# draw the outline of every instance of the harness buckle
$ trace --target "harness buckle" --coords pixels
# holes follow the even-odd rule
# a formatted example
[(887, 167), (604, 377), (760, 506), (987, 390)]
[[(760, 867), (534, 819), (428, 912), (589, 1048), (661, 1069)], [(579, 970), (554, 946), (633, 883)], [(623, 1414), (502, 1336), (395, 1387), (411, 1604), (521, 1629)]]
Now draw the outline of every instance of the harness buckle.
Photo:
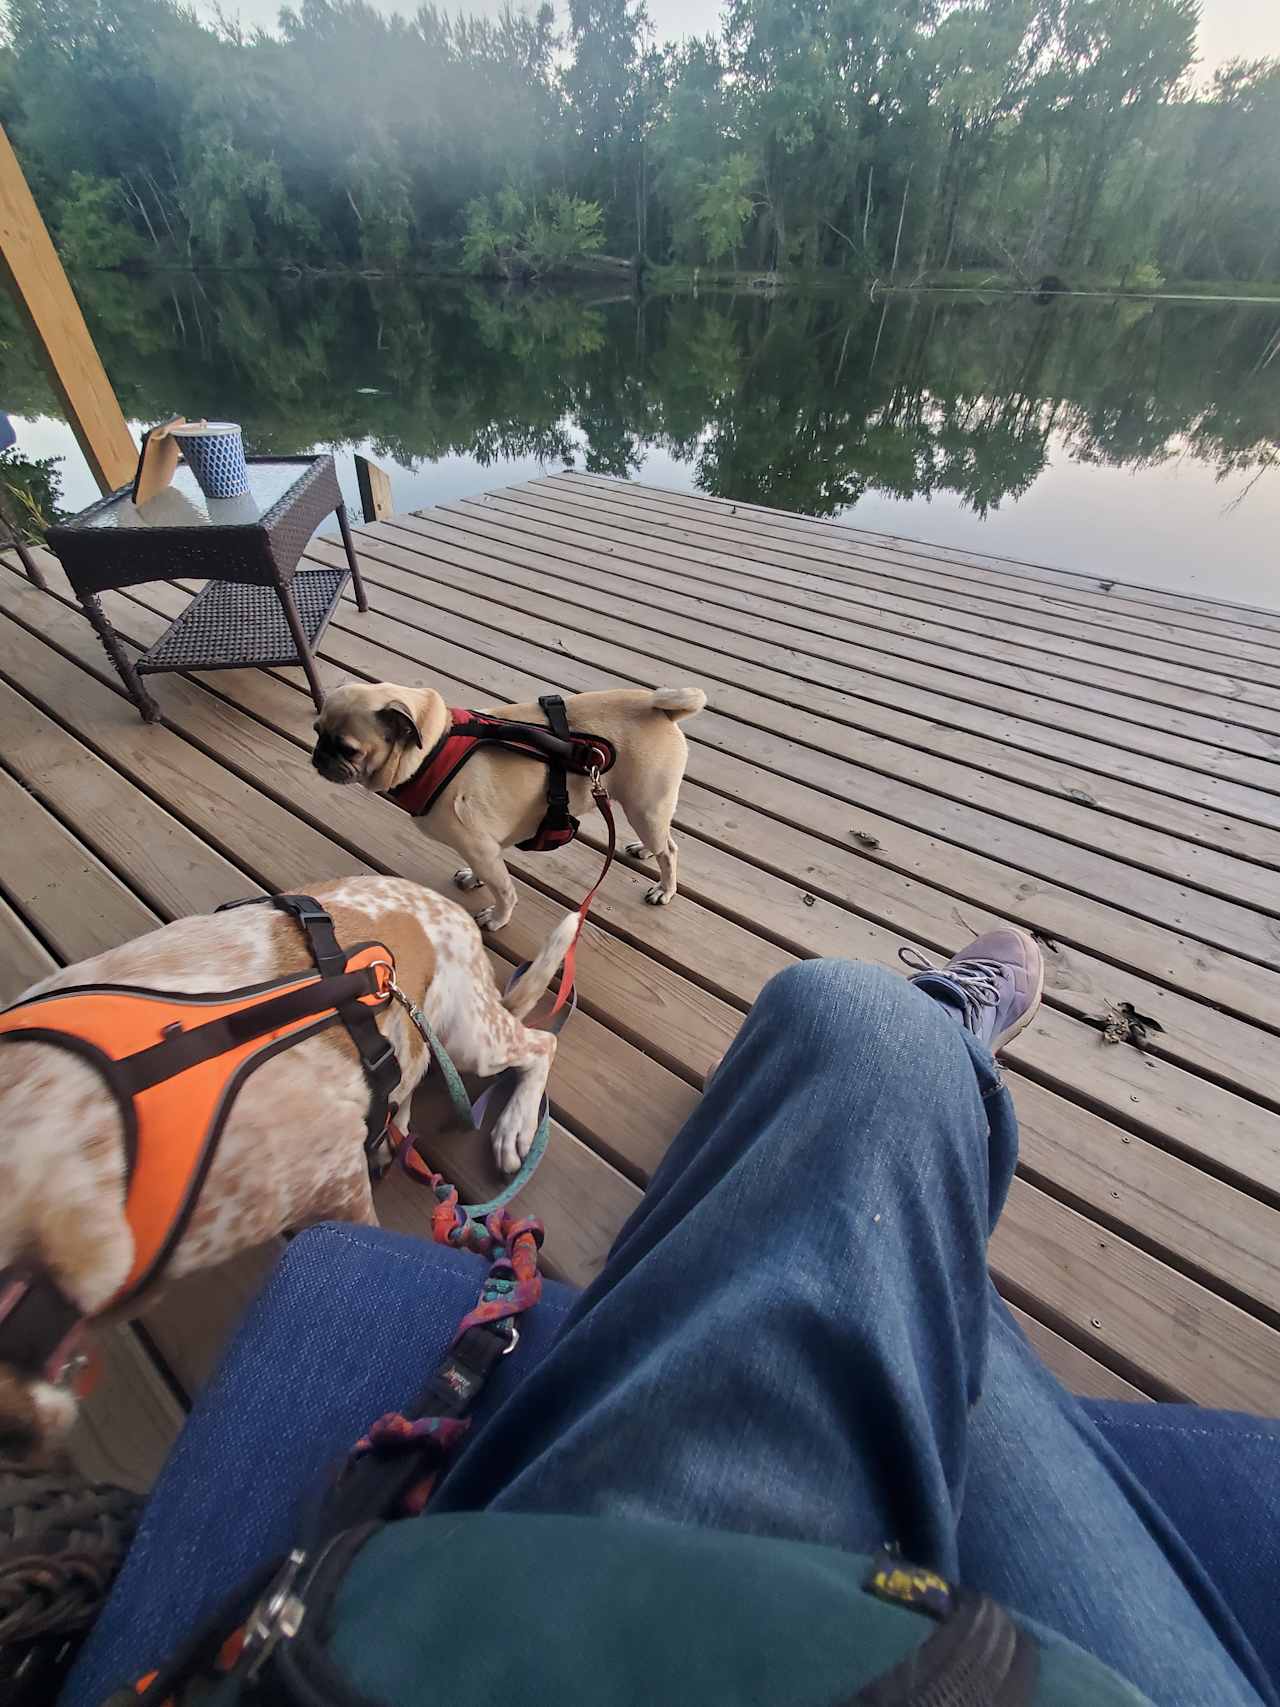
[(382, 1179), (394, 1164), (396, 1152), (396, 1141), (392, 1123), (394, 1111), (388, 1113), (387, 1123), (380, 1132), (365, 1139), (364, 1150), (372, 1182), (376, 1184)]
[(375, 1076), (379, 1075), (390, 1066), (394, 1068), (397, 1083), (400, 1076), (399, 1062), (394, 1048), (389, 1040), (382, 1039), (382, 1047), (376, 1055), (366, 1058), (364, 1064), (368, 1073)]
[(392, 999), (391, 987), (394, 982), (395, 970), (394, 963), (389, 959), (379, 959), (369, 963), (365, 970), (375, 974), (375, 990), (370, 993), (388, 1001)]

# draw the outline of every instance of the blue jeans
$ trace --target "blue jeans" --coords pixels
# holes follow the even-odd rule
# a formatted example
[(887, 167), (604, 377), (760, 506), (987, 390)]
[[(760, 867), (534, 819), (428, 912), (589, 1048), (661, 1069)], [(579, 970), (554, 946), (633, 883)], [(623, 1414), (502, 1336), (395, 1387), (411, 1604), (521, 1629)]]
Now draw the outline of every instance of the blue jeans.
[(1161, 1707), (1233, 1707), (1277, 1700), (1250, 1645), (1185, 1545), (1072, 1398), (1042, 1366), (994, 1294), (985, 1253), (1016, 1163), (1017, 1131), (1011, 1100), (990, 1054), (964, 1031), (944, 1002), (873, 966), (810, 960), (769, 983), (595, 1282), (579, 1300), (554, 1347), (468, 1447), (441, 1487), (434, 1510), (488, 1508), (654, 1518), (873, 1551), (887, 1543), (996, 1597), (1041, 1630), (1058, 1632), (1110, 1664)]

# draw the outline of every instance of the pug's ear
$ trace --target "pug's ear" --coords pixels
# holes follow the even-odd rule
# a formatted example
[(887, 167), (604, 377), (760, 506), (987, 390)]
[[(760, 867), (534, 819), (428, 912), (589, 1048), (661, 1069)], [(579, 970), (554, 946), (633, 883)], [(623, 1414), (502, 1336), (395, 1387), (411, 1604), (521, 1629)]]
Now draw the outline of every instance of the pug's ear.
[(380, 708), (377, 714), (378, 721), (390, 740), (399, 744), (412, 744), (421, 749), (422, 741), (416, 721), (405, 704), (400, 701), (393, 701)]

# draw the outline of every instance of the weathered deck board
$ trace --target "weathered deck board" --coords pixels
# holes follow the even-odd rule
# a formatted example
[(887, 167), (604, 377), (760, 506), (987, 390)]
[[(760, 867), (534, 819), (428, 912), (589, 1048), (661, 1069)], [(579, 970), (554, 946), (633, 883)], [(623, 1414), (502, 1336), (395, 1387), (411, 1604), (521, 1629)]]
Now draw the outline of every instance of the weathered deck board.
[[(1010, 642), (999, 645), (1003, 671), (994, 678), (983, 653), (945, 622), (893, 616), (872, 594), (860, 605), (839, 604), (812, 579), (789, 573), (784, 587), (771, 587), (764, 575), (719, 570), (711, 580), (700, 552), (665, 542), (655, 549), (646, 539), (639, 554), (626, 530), (613, 527), (611, 513), (547, 500), (539, 489), (517, 488), (513, 492), (439, 508), (432, 515), (446, 524), (455, 514), (466, 518), (467, 531), (501, 542), (510, 531), (593, 569), (615, 586), (678, 593), (687, 608), (696, 605), (732, 629), (778, 639), (786, 646), (811, 646), (818, 655), (884, 674), (887, 654), (905, 664), (904, 679), (951, 689), (1000, 710), (1011, 704), (1034, 721), (1056, 720), (1065, 714), (1057, 709), (1096, 711), (1138, 727), (1138, 739), (1179, 733), (1245, 754), (1273, 758), (1280, 733), (1280, 712), (1247, 707), (1247, 722), (1232, 700), (1099, 665), (1056, 659), (1053, 654)], [(390, 524), (417, 532), (420, 518), (399, 517)], [(1151, 731), (1152, 705), (1164, 706), (1160, 730)], [(1123, 742), (1129, 733), (1107, 730)]]
[[(483, 508), (474, 502), (433, 512), (434, 521), (465, 518), (466, 532), (503, 544), (528, 539), (544, 553), (564, 554), (575, 566), (574, 581), (595, 587), (629, 613), (645, 607), (709, 624), (736, 638), (768, 642), (777, 667), (788, 668), (800, 652), (806, 677), (842, 689), (871, 677), (899, 683), (895, 702), (948, 722), (975, 706), (996, 714), (1001, 740), (1029, 737), (1024, 724), (1073, 731), (1128, 750), (1215, 772), (1223, 766), (1223, 748), (1232, 749), (1226, 761), (1236, 778), (1268, 789), (1275, 781), (1268, 768), (1276, 747), (1266, 732), (1166, 705), (1158, 724), (1152, 724), (1150, 702), (1025, 668), (992, 672), (982, 652), (937, 646), (872, 646), (856, 624), (815, 610), (803, 624), (768, 603), (762, 582), (753, 591), (708, 597), (705, 584), (676, 573), (657, 573), (614, 548), (615, 563), (600, 568), (598, 542), (593, 565), (590, 550), (548, 538), (548, 529), (508, 499)], [(425, 519), (408, 517), (383, 525), (438, 540)], [(551, 514), (543, 507), (532, 511), (534, 518)]]
[[(866, 545), (849, 546), (819, 522), (785, 522), (758, 515), (705, 515), (699, 498), (632, 487), (609, 496), (622, 507), (662, 509), (671, 525), (718, 543), (748, 542), (752, 549), (767, 548), (785, 560), (785, 553), (817, 560), (825, 574), (850, 580), (862, 572), (852, 564), (881, 554)], [(1100, 606), (1089, 614), (1093, 642), (1104, 647), (1168, 658), (1171, 662), (1225, 669), (1230, 666), (1212, 659), (1246, 659), (1255, 666), (1250, 679), (1280, 681), (1280, 657), (1273, 645), (1238, 640), (1202, 623), (1193, 634), (1177, 637), (1168, 622)], [(1063, 616), (1041, 592), (1023, 593), (1006, 584), (995, 590), (969, 575), (962, 596), (967, 609), (990, 610), (993, 615), (1015, 613), (1018, 621), (1051, 633)], [(892, 574), (880, 570), (881, 578), (932, 582), (931, 597), (941, 602), (953, 596), (943, 588), (934, 564), (908, 568), (905, 554), (894, 555)]]
[(683, 563), (699, 579), (710, 569), (717, 581), (730, 574), (733, 583), (774, 581), (774, 595), (785, 612), (803, 590), (821, 595), (830, 613), (894, 633), (914, 632), (907, 624), (930, 623), (930, 634), (943, 627), (943, 644), (956, 647), (975, 635), (982, 651), (993, 642), (1034, 652), (1056, 673), (1097, 680), (1097, 672), (1148, 684), (1141, 691), (1157, 698), (1157, 688), (1180, 684), (1219, 702), (1218, 709), (1242, 722), (1255, 723), (1255, 713), (1272, 716), (1280, 700), (1274, 689), (1236, 681), (1227, 664), (1191, 671), (1144, 652), (1129, 652), (1098, 643), (1079, 609), (1060, 610), (1058, 628), (1026, 628), (999, 598), (999, 586), (984, 589), (997, 597), (998, 609), (980, 609), (954, 588), (949, 602), (934, 602), (934, 588), (944, 595), (948, 587), (931, 574), (925, 584), (901, 583), (884, 574), (866, 584), (842, 575), (829, 551), (805, 558), (730, 536), (709, 544), (706, 536), (687, 545), (669, 519), (665, 524), (648, 506), (619, 510), (613, 497), (564, 488), (557, 480), (466, 500), (468, 505), (485, 509), (515, 503), (547, 511), (548, 521), (580, 532), (601, 533), (607, 547), (613, 536), (642, 536), (646, 555), (656, 564)]
[[(837, 551), (851, 544), (855, 551), (869, 551), (884, 562), (914, 564), (927, 570), (930, 580), (979, 584), (984, 590), (1024, 587), (1053, 604), (1080, 604), (1093, 609), (1116, 609), (1150, 617), (1152, 606), (1167, 619), (1201, 632), (1206, 624), (1235, 633), (1242, 625), (1255, 639), (1275, 635), (1274, 644), (1280, 644), (1280, 613), (1135, 583), (1124, 583), (1083, 572), (1051, 568), (1018, 560), (857, 528), (846, 521), (820, 518), (700, 495), (691, 501), (705, 516), (739, 515), (773, 525), (796, 525), (808, 538), (835, 542)], [(621, 493), (618, 481), (574, 472), (555, 482), (558, 490), (580, 487), (656, 501), (689, 501), (689, 495), (630, 481)]]
[[(763, 981), (797, 958), (835, 951), (894, 965), (902, 942), (943, 955), (1000, 917), (1028, 924), (1049, 943), (1046, 1009), (1008, 1058), (1023, 1130), (1022, 1172), (992, 1248), (993, 1269), (1045, 1358), (1079, 1391), (1280, 1409), (1280, 763), (1280, 617), (878, 536), (832, 524), (570, 474), (357, 531), (372, 610), (343, 603), (321, 647), (322, 676), (431, 680), (453, 701), (493, 704), (546, 690), (693, 679), (708, 687), (711, 709), (688, 726), (692, 755), (679, 815), (682, 895), (663, 913), (640, 904), (647, 877), (632, 861), (615, 869), (582, 945), (580, 1017), (565, 1035), (552, 1082), (556, 1137), (525, 1203), (548, 1221), (551, 1267), (576, 1282), (589, 1278)], [(49, 592), (0, 570), (0, 806), (37, 854), (0, 880), (0, 942), (9, 988), (160, 921), (238, 896), (362, 870), (392, 870), (444, 888), (454, 861), (388, 805), (319, 784), (308, 762), (312, 709), (295, 670), (154, 678), (163, 724), (141, 725), (51, 559)], [(133, 1338), (117, 1347), (109, 1395), (86, 1423), (85, 1454), (144, 1478), (176, 1422), (178, 1406)], [(192, 1392), (271, 1255), (261, 1251), (149, 1311), (146, 1326), (171, 1376)], [(521, 904), (493, 950), (497, 968), (526, 957), (595, 875), (598, 835), (552, 855), (511, 857)], [(145, 648), (190, 595), (187, 588), (153, 584), (105, 601), (125, 640)], [(1120, 1002), (1161, 1022), (1148, 1051), (1101, 1042), (1101, 1025)], [(436, 1159), (469, 1189), (493, 1177), (473, 1145), (446, 1133)], [(388, 1181), (378, 1201), (387, 1224), (419, 1230), (424, 1208), (410, 1187)], [(989, 647), (1009, 656), (1008, 684), (985, 665)], [(312, 560), (334, 562), (335, 546), (317, 539)]]

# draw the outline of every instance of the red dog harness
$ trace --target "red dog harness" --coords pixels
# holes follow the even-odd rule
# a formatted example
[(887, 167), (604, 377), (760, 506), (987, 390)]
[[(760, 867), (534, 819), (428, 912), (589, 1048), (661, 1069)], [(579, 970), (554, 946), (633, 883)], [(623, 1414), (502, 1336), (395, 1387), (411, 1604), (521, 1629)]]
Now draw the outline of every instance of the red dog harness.
[(563, 697), (547, 694), (538, 701), (548, 720), (548, 728), (469, 710), (449, 707), (450, 724), (408, 781), (390, 790), (386, 797), (415, 817), (426, 814), (455, 775), (480, 748), (495, 746), (536, 759), (548, 766), (547, 809), (533, 837), (516, 845), (523, 851), (546, 851), (563, 846), (576, 837), (580, 822), (569, 813), (568, 773), (597, 777), (617, 762), (613, 744), (601, 736), (570, 731)]

